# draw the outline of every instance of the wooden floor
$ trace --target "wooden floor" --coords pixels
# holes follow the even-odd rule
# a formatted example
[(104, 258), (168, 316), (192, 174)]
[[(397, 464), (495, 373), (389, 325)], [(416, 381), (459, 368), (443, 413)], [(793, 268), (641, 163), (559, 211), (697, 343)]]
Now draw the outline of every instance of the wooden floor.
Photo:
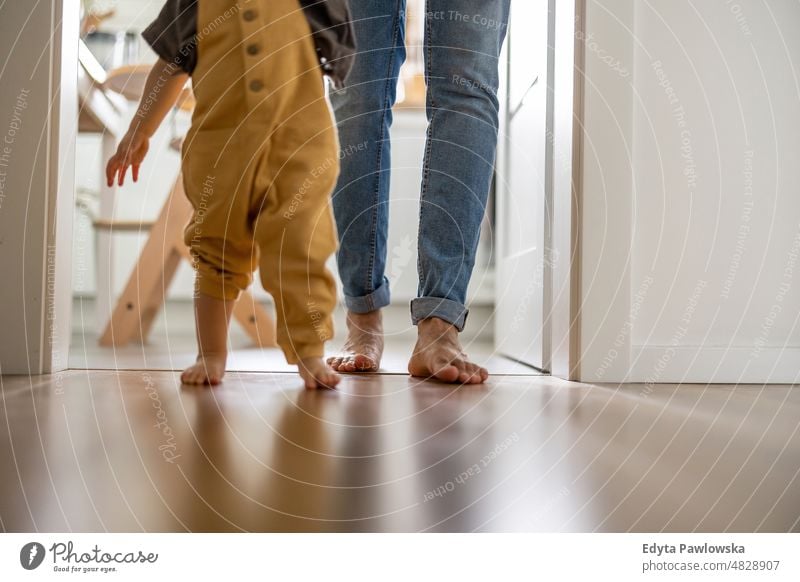
[(304, 391), (294, 374), (231, 374), (218, 389), (181, 387), (174, 372), (71, 371), (56, 377), (2, 377), (0, 448), (0, 527), (6, 531), (545, 531), (800, 531), (800, 389), (787, 386), (624, 386), (589, 386), (538, 376), (494, 376), (488, 385), (454, 388), (395, 374), (346, 378), (339, 391)]

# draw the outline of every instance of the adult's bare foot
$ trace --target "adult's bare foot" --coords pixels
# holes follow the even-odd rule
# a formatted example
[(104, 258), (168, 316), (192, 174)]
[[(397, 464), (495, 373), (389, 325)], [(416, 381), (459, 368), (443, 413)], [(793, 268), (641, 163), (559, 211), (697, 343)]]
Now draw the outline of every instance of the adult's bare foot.
[(384, 347), (384, 343), (381, 310), (377, 310), (364, 314), (347, 312), (347, 320), (348, 336), (341, 355), (328, 358), (327, 363), (336, 371), (345, 373), (374, 372), (378, 371)]
[(435, 378), (443, 382), (467, 384), (479, 384), (485, 382), (489, 375), (486, 369), (471, 362), (462, 350), (458, 337), (458, 332), (454, 326), (438, 318), (430, 318), (418, 322), (418, 339), (408, 366), (409, 373), (414, 377)]
[(196, 362), (192, 365), (185, 369), (181, 375), (181, 381), (183, 384), (196, 385), (217, 385), (221, 383), (225, 372), (227, 354), (217, 354), (215, 355), (198, 355)]
[(314, 357), (301, 360), (298, 365), (298, 370), (301, 377), (304, 381), (307, 389), (322, 389), (326, 388), (331, 389), (335, 388), (340, 382), (340, 376), (334, 372), (331, 368), (318, 357)]

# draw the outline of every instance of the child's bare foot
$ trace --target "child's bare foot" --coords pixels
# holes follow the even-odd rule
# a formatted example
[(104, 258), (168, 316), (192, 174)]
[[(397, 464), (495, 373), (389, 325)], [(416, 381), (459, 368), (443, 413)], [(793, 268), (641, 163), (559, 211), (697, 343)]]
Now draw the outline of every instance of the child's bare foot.
[(298, 365), (299, 374), (304, 381), (306, 388), (310, 389), (323, 388), (334, 389), (340, 381), (340, 376), (318, 357), (302, 359)]
[(226, 362), (226, 355), (219, 355), (211, 356), (207, 355), (205, 356), (199, 356), (194, 364), (188, 367), (181, 375), (181, 382), (185, 384), (196, 385), (217, 385), (221, 382), (225, 372)]
[(196, 328), (199, 354), (195, 363), (184, 371), (181, 376), (181, 381), (186, 384), (199, 385), (217, 385), (221, 382), (225, 372), (227, 353), (228, 326), (234, 304), (233, 300), (222, 300), (201, 294), (195, 296), (195, 310)]
[(365, 372), (378, 372), (384, 346), (382, 322), (382, 315), (380, 309), (364, 314), (353, 313), (348, 311), (347, 320), (348, 336), (341, 355), (327, 358), (327, 362), (335, 371), (348, 373)]
[(428, 378), (435, 378), (443, 382), (467, 384), (479, 384), (485, 382), (489, 375), (486, 369), (471, 362), (463, 352), (458, 337), (458, 332), (455, 327), (438, 318), (429, 318), (418, 323), (418, 339), (408, 366), (409, 372), (412, 376)]

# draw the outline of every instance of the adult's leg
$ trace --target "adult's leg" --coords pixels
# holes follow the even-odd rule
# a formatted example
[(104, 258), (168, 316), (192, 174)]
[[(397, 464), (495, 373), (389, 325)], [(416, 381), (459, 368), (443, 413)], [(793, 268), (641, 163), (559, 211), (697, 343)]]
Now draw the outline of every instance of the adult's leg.
[(463, 329), (467, 317), (466, 292), (474, 265), (476, 251), (494, 166), (498, 127), (498, 62), (507, 27), (510, 0), (427, 0), (425, 55), (426, 62), (428, 133), (422, 185), (419, 242), (419, 297), (412, 302), (412, 320), (419, 325), (420, 340), (410, 363), (410, 371), (416, 375), (433, 375), (445, 381), (484, 381), (488, 374), (467, 360), (458, 343), (457, 332)]
[(380, 309), (390, 304), (389, 284), (385, 276), (390, 170), (390, 151), (389, 132), (399, 70), (404, 60), (405, 0), (367, 0), (350, 3), (359, 51), (344, 89), (331, 92), (331, 99), (339, 131), (341, 171), (332, 201), (339, 236), (338, 267), (344, 290), (347, 309), (348, 338), (342, 355), (328, 360), (331, 366), (342, 372), (371, 371), (379, 367), (383, 344)]

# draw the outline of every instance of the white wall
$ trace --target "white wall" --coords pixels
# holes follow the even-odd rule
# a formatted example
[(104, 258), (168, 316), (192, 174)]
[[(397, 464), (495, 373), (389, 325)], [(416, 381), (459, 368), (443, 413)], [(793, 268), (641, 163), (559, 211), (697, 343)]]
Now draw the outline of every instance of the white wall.
[(792, 1), (716, 0), (711, 2), (590, 0), (587, 6), (586, 80), (583, 240), (582, 380), (663, 382), (686, 381), (797, 381), (800, 359), (800, 149), (800, 4)]

